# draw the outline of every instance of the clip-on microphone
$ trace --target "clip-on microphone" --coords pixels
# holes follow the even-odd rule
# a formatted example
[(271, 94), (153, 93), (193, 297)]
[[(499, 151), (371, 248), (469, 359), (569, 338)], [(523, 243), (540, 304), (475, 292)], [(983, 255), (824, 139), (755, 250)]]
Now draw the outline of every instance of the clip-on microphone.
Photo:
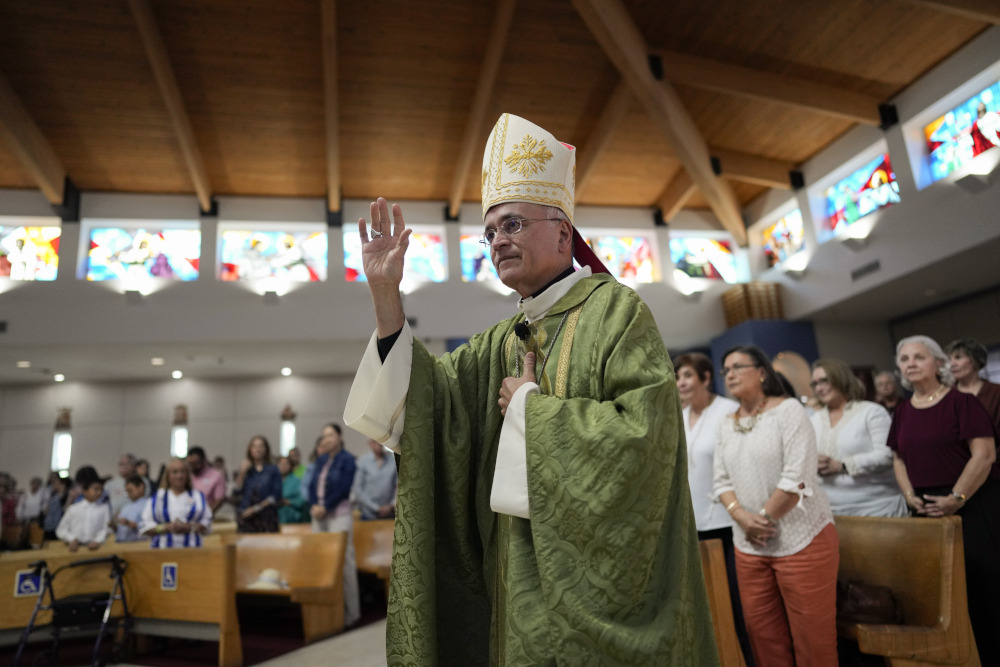
[(525, 341), (530, 337), (530, 329), (526, 324), (522, 322), (518, 322), (514, 327), (515, 334), (520, 340)]

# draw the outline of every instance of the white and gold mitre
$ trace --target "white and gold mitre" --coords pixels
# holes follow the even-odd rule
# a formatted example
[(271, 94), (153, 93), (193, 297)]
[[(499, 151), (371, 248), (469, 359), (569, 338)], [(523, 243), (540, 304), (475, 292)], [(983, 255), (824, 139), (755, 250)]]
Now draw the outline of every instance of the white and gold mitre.
[(566, 214), (569, 220), (573, 220), (575, 188), (575, 147), (558, 141), (551, 133), (525, 119), (505, 113), (498, 120), (491, 133), (484, 152), (482, 180), (482, 209), (484, 218), (491, 207), (504, 202), (524, 202), (558, 207)]

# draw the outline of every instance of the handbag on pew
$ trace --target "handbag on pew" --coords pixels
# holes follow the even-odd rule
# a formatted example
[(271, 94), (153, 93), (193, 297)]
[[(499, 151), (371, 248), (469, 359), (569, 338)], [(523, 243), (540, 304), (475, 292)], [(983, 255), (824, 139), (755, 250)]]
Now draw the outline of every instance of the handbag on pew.
[(837, 622), (872, 624), (901, 624), (903, 620), (902, 606), (890, 587), (869, 584), (861, 580), (851, 580), (847, 581), (837, 580)]

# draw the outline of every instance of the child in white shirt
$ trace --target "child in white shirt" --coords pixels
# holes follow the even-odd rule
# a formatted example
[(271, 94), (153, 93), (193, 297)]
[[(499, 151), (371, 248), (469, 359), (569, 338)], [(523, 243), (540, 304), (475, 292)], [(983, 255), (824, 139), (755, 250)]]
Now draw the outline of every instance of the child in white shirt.
[(108, 536), (111, 517), (109, 504), (99, 502), (103, 493), (103, 481), (99, 478), (91, 478), (81, 482), (83, 500), (72, 504), (68, 507), (56, 530), (56, 536), (68, 544), (69, 550), (75, 552), (81, 544), (85, 544), (89, 550), (97, 550)]

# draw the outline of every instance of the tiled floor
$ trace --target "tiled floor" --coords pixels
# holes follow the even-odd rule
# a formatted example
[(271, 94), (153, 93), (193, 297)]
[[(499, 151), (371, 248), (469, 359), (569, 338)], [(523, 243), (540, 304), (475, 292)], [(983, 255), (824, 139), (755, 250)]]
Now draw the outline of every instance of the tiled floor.
[(298, 667), (328, 666), (334, 662), (339, 667), (386, 667), (385, 646), (386, 621), (383, 619), (329, 639), (307, 646), (264, 663), (259, 663), (263, 667), (276, 667), (293, 664)]

